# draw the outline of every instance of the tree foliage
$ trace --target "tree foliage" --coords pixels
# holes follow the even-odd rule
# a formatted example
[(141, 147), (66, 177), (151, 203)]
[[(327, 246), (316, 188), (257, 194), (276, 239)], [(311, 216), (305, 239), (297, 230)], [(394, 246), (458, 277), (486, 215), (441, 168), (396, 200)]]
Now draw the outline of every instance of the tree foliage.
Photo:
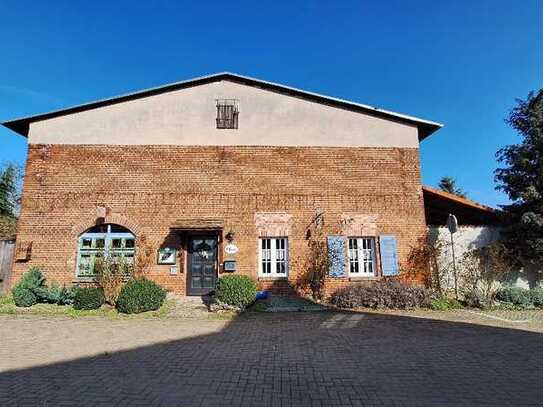
[(22, 170), (17, 164), (9, 163), (4, 165), (2, 169), (0, 169), (0, 216), (3, 217), (13, 218), (17, 217), (20, 200), (20, 190), (22, 175)]
[(449, 176), (445, 176), (440, 179), (438, 186), (441, 190), (461, 197), (465, 198), (466, 194), (462, 189), (457, 186), (455, 178)]
[(523, 263), (530, 263), (543, 261), (543, 88), (537, 93), (531, 92), (525, 100), (517, 100), (517, 105), (510, 113), (506, 122), (518, 132), (522, 139), (520, 143), (507, 146), (499, 150), (496, 154), (498, 161), (504, 166), (495, 170), (495, 179), (498, 184), (497, 189), (505, 192), (513, 203), (502, 207), (505, 226), (502, 234), (503, 242), (514, 254), (515, 259)]

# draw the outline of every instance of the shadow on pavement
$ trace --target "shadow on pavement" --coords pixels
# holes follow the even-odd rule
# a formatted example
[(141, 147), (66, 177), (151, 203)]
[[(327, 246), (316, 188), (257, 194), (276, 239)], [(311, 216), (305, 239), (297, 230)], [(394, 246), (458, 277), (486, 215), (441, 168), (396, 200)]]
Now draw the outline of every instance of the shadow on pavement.
[(261, 406), (396, 405), (400, 406), (471, 405), (543, 405), (543, 335), (524, 331), (390, 315), (324, 311), (312, 313), (250, 313), (231, 321), (219, 332), (92, 357), (0, 374), (0, 406), (111, 406), (220, 406)]

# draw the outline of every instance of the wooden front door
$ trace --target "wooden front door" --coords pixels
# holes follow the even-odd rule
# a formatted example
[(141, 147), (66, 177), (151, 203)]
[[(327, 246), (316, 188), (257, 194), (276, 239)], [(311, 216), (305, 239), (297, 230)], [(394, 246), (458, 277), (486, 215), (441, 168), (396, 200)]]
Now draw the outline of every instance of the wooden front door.
[(214, 290), (216, 282), (218, 267), (217, 251), (218, 241), (216, 236), (209, 236), (190, 236), (188, 245), (187, 280), (187, 295), (205, 295)]

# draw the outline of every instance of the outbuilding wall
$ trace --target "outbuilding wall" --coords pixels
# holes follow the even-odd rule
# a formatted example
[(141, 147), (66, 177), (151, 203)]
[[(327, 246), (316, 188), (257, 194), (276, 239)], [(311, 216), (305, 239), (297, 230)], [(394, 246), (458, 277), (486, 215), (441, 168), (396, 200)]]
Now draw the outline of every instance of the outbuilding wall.
[[(472, 250), (487, 246), (497, 241), (500, 235), (500, 228), (496, 226), (460, 226), (454, 236), (454, 248), (457, 267), (462, 269), (462, 259), (465, 254)], [(452, 249), (451, 236), (449, 230), (444, 226), (430, 226), (428, 230), (428, 237), (429, 241), (432, 245), (438, 244), (440, 248), (440, 254), (438, 260), (438, 265), (440, 272), (443, 276), (442, 282), (443, 288), (452, 291), (454, 287), (454, 282), (452, 258)], [(543, 265), (526, 266), (519, 270), (512, 270), (499, 281), (500, 284), (509, 285), (525, 288), (533, 288), (540, 285), (543, 279)]]

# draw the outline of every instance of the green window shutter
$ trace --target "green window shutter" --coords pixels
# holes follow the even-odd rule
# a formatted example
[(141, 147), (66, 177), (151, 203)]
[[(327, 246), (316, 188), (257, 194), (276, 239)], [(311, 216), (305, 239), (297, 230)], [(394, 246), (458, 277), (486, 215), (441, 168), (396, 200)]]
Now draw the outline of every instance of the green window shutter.
[(397, 241), (395, 236), (391, 235), (380, 235), (380, 248), (381, 264), (383, 276), (394, 276), (399, 274), (399, 270), (397, 250)]
[(328, 258), (329, 266), (329, 270), (328, 275), (331, 277), (343, 277), (346, 275), (345, 264), (345, 242), (346, 240), (344, 236), (327, 236)]

